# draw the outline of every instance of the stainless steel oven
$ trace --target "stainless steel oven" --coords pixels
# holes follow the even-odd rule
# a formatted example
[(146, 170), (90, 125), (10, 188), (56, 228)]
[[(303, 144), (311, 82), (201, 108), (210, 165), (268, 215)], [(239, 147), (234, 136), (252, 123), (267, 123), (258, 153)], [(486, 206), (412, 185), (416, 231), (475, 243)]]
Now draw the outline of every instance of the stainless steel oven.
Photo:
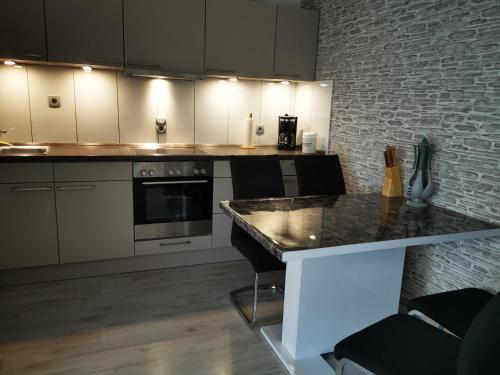
[(133, 168), (135, 241), (145, 240), (211, 234), (212, 224), (213, 161), (180, 161), (178, 162), (142, 162), (134, 163)]

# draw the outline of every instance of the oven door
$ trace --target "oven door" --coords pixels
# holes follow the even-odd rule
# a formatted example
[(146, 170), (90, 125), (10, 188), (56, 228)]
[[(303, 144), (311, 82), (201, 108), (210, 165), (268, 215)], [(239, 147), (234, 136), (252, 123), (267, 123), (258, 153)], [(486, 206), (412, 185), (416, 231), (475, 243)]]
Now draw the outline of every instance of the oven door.
[(135, 240), (142, 240), (210, 234), (212, 225), (212, 204), (213, 182), (212, 177), (180, 177), (178, 178), (154, 178), (134, 179), (134, 210)]

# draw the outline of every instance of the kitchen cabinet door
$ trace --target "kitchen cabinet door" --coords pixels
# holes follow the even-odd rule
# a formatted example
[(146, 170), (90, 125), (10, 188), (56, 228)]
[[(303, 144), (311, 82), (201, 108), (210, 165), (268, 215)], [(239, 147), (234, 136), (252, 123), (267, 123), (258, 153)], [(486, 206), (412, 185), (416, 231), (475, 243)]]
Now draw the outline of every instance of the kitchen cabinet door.
[(283, 179), (285, 191), (285, 196), (288, 197), (295, 197), (299, 196), (298, 184), (298, 180), (297, 176), (294, 176), (291, 175), (287, 176), (283, 176)]
[(232, 219), (228, 216), (222, 213), (218, 214), (213, 214), (212, 239), (212, 248), (221, 248), (232, 247), (231, 238), (232, 223)]
[(45, 16), (44, 7), (44, 0), (2, 0), (0, 3), (0, 57), (27, 60), (46, 60)]
[(56, 194), (60, 259), (61, 263), (69, 263), (114, 258), (129, 257), (134, 255), (132, 192), (132, 181), (100, 181), (98, 182), (84, 182), (56, 183)]
[(0, 220), (1, 233), (0, 238), (0, 269), (17, 268), (57, 264), (59, 262), (54, 189), (53, 182), (48, 183), (34, 183), (0, 184), (0, 205), (1, 209)]
[(206, 25), (206, 72), (211, 75), (265, 78), (273, 78), (273, 73), (276, 17), (276, 6), (247, 0), (207, 0)]
[(213, 178), (213, 208), (212, 213), (223, 213), (219, 206), (219, 201), (232, 200), (233, 198), (232, 178)]
[(127, 70), (150, 71), (178, 74), (184, 73), (198, 75), (204, 73), (205, 6), (205, 0), (124, 0), (124, 19), (125, 61)]
[(277, 15), (276, 42), (274, 74), (275, 78), (313, 81), (315, 76), (315, 70), (319, 13), (314, 10), (279, 5)]
[(46, 16), (48, 61), (117, 66), (123, 66), (123, 23), (122, 0), (46, 0)]

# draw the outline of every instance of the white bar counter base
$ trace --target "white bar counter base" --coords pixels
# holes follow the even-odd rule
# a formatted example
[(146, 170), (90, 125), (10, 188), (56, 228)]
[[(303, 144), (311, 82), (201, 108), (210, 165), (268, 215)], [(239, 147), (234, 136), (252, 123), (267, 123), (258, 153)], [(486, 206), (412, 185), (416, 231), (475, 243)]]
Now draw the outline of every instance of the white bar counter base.
[(291, 374), (300, 375), (312, 375), (335, 374), (334, 369), (323, 359), (322, 354), (332, 352), (336, 344), (346, 337), (386, 317), (398, 312), (406, 247), (413, 246), (500, 236), (500, 227), (456, 212), (432, 206), (423, 210), (410, 208), (403, 198), (386, 198), (376, 193), (332, 196), (317, 196), (220, 202), (221, 209), (271, 253), (286, 264), (286, 275), (283, 320), (282, 325), (261, 328), (261, 332)]
[(379, 320), (398, 312), (404, 262), (406, 247), (399, 248), (289, 261), (287, 265), (283, 324), (262, 328), (261, 332), (291, 374), (300, 375), (311, 374), (315, 375), (336, 373), (320, 354), (331, 352), (337, 342)]

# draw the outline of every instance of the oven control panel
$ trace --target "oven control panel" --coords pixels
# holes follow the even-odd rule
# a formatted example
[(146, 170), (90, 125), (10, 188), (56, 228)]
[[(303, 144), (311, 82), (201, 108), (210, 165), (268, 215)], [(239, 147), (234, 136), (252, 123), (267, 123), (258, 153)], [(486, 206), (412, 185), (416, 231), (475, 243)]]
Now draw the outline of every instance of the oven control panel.
[(133, 178), (147, 178), (170, 177), (194, 177), (213, 176), (213, 161), (176, 161), (174, 162), (138, 162), (133, 164)]

